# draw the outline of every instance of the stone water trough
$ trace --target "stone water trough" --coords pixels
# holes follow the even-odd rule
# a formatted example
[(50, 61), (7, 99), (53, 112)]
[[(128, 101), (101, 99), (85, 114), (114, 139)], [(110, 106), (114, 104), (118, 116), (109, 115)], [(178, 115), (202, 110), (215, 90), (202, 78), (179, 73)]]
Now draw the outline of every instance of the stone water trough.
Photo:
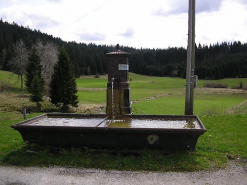
[(205, 127), (197, 116), (179, 116), (157, 115), (124, 115), (113, 120), (105, 114), (90, 115), (80, 114), (69, 114), (57, 113), (55, 114), (46, 114), (12, 125), (12, 127), (20, 132), (24, 141), (29, 144), (35, 143), (36, 144), (58, 146), (70, 146), (96, 148), (119, 149), (142, 149), (147, 148), (151, 149), (172, 150), (187, 150), (195, 148), (198, 137), (206, 131)]
[(106, 114), (75, 114), (53, 113), (45, 114), (10, 126), (20, 132), (24, 141), (29, 144), (34, 144), (58, 146), (70, 146), (109, 149), (142, 149), (146, 148), (150, 149), (173, 150), (189, 150), (195, 148), (198, 137), (207, 131), (198, 117), (193, 115), (189, 116), (179, 115), (132, 115), (128, 71), (129, 70), (128, 59), (129, 53), (120, 51), (118, 46), (117, 50), (107, 54), (108, 62), (108, 75), (106, 109)]

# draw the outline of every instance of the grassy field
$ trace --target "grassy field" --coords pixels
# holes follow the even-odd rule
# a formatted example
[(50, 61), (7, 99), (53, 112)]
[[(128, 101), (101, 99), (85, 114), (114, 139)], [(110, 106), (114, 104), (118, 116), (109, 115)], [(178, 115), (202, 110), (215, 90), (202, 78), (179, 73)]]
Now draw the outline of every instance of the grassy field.
[[(199, 138), (195, 151), (175, 152), (165, 155), (157, 151), (144, 150), (137, 154), (123, 154), (119, 152), (112, 153), (106, 150), (101, 152), (86, 148), (64, 148), (56, 149), (48, 147), (40, 148), (34, 148), (35, 146), (26, 145), (18, 132), (10, 128), (10, 125), (23, 120), (21, 109), (28, 106), (29, 118), (42, 114), (31, 110), (34, 105), (29, 102), (27, 92), (20, 92), (20, 82), (16, 76), (8, 72), (0, 71), (0, 160), (2, 165), (39, 166), (46, 166), (55, 165), (107, 169), (130, 170), (171, 171), (179, 171), (183, 170), (190, 171), (212, 168), (224, 167), (229, 160), (234, 160), (247, 161), (247, 142), (246, 138), (247, 126), (247, 91), (230, 88), (237, 86), (241, 81), (245, 86), (247, 83), (247, 79), (224, 79), (216, 82), (227, 83), (228, 88), (219, 89), (203, 88), (205, 80), (199, 80), (198, 85), (195, 89), (194, 114), (198, 115), (207, 129), (207, 132)], [(143, 76), (130, 73), (130, 79), (131, 97), (133, 114), (164, 114), (183, 115), (185, 103), (185, 80), (179, 78), (157, 77)], [(99, 113), (99, 107), (106, 107), (106, 91), (107, 75), (98, 78), (90, 77), (83, 77), (77, 79), (78, 91), (80, 106), (74, 110), (80, 113)], [(47, 101), (43, 106), (50, 106)]]
[[(144, 76), (130, 73), (130, 79), (131, 97), (133, 112), (135, 114), (164, 114), (179, 115), (184, 114), (185, 100), (185, 79), (177, 78)], [(246, 96), (247, 92), (242, 90), (230, 89), (232, 87), (239, 85), (240, 82), (247, 85), (247, 79), (228, 79), (218, 80), (217, 82), (227, 83), (229, 87), (228, 89), (215, 89), (203, 88), (204, 80), (199, 80), (198, 86), (195, 90), (194, 110), (194, 114), (199, 115), (209, 114), (213, 111), (219, 114), (225, 114), (226, 111), (236, 105), (237, 105), (246, 100)], [(107, 76), (102, 76), (98, 79), (91, 77), (77, 79), (77, 83), (80, 91), (78, 92), (80, 103), (86, 107), (88, 105), (95, 104), (102, 107), (106, 105), (106, 90)]]

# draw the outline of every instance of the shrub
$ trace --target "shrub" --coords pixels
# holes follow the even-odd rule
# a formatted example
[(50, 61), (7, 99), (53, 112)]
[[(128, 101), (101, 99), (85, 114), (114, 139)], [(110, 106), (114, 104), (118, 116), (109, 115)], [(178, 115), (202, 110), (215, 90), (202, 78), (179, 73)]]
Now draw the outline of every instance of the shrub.
[(247, 90), (247, 85), (244, 85), (246, 86), (242, 86), (244, 87), (241, 89), (246, 90)]
[(240, 86), (236, 85), (238, 86), (234, 86), (230, 88), (232, 89), (241, 89)]
[(213, 88), (226, 88), (229, 86), (225, 83), (217, 82), (204, 82), (204, 87)]
[(7, 82), (0, 82), (0, 92), (4, 92), (5, 90), (9, 90), (10, 88), (7, 84)]
[(96, 73), (95, 76), (95, 78), (100, 78), (100, 74), (98, 73)]
[(231, 87), (231, 89), (242, 89), (243, 87), (243, 85), (241, 81), (240, 84), (236, 86)]

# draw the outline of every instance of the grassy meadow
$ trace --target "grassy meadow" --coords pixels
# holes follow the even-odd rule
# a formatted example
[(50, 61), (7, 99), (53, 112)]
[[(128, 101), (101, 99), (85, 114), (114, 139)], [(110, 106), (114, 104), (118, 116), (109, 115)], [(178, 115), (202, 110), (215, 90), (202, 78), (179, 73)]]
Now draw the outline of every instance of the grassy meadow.
[[(191, 171), (204, 169), (225, 167), (229, 160), (247, 161), (247, 142), (246, 138), (247, 126), (247, 91), (232, 88), (237, 86), (242, 82), (243, 86), (247, 84), (247, 79), (243, 79), (239, 78), (218, 80), (216, 82), (228, 84), (228, 88), (203, 88), (205, 80), (199, 80), (198, 85), (194, 92), (194, 114), (199, 116), (208, 131), (198, 139), (197, 145), (195, 151), (173, 152), (165, 155), (158, 151), (152, 151), (144, 150), (137, 154), (123, 154), (119, 152), (112, 153), (106, 150), (101, 152), (86, 148), (65, 148), (55, 149), (47, 146), (43, 148), (37, 148), (24, 143), (19, 133), (9, 127), (13, 124), (23, 120), (21, 112), (22, 108), (27, 108), (29, 118), (42, 114), (35, 112), (34, 104), (29, 102), (27, 91), (20, 92), (20, 81), (17, 76), (8, 72), (0, 71), (0, 164), (5, 165), (36, 166), (48, 166), (52, 165), (107, 169), (128, 170), (167, 171)], [(185, 104), (185, 79), (177, 78), (144, 76), (131, 73), (129, 75), (131, 92), (132, 110), (134, 114), (150, 114), (183, 115)], [(73, 110), (78, 113), (104, 113), (106, 104), (106, 92), (107, 74), (99, 78), (89, 77), (82, 77), (77, 80), (79, 103), (79, 107)], [(51, 106), (47, 100), (42, 104), (44, 112), (49, 111)]]
[[(130, 73), (129, 77), (130, 79), (131, 97), (133, 113), (136, 114), (156, 114), (179, 115), (183, 115), (185, 107), (185, 86), (186, 82), (185, 79), (165, 77), (156, 77), (144, 76)], [(199, 80), (198, 86), (194, 92), (194, 114), (199, 116), (211, 113), (212, 111), (218, 115), (220, 114), (224, 114), (235, 105), (238, 105), (246, 100), (247, 91), (232, 89), (231, 88), (236, 86), (241, 82), (247, 85), (247, 79), (236, 78), (238, 79), (229, 79), (217, 80), (218, 82), (227, 83), (230, 88), (224, 89), (203, 88), (204, 80)], [(98, 107), (106, 106), (106, 92), (107, 74), (99, 79), (91, 77), (83, 77), (77, 80), (79, 91), (78, 93), (81, 106), (87, 107), (93, 104), (100, 106)]]

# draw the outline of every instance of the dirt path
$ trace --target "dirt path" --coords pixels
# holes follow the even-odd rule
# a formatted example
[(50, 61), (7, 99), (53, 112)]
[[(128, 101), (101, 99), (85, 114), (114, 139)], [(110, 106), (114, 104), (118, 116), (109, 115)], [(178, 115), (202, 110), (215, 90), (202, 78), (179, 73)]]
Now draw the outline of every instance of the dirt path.
[(200, 185), (220, 185), (224, 184), (231, 185), (247, 185), (247, 164), (243, 165), (238, 165), (232, 162), (226, 169), (195, 172), (168, 172), (164, 173), (154, 172), (141, 172), (119, 171), (110, 170), (110, 171), (101, 170), (93, 169), (71, 168), (53, 167), (47, 168), (7, 167), (0, 166), (0, 185), (11, 185), (15, 184), (22, 185), (32, 184), (39, 185), (47, 184), (52, 185), (84, 184), (89, 185), (99, 185), (97, 184), (106, 185), (119, 185), (117, 184), (126, 185), (130, 184), (133, 185), (154, 185), (152, 184), (161, 185), (167, 185), (165, 184), (174, 185), (182, 184), (185, 185), (189, 185), (193, 184)]

